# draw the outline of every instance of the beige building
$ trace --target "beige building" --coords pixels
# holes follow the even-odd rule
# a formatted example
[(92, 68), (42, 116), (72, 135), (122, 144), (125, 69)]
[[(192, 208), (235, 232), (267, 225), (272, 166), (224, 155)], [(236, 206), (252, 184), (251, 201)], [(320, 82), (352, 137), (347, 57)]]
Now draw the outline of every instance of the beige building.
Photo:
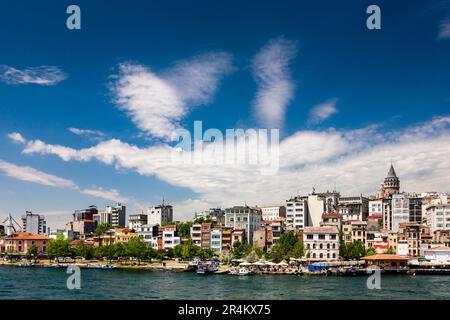
[(308, 227), (304, 228), (303, 233), (303, 240), (307, 257), (313, 260), (337, 260), (339, 257), (339, 240), (338, 229), (335, 227), (332, 226), (328, 227)]

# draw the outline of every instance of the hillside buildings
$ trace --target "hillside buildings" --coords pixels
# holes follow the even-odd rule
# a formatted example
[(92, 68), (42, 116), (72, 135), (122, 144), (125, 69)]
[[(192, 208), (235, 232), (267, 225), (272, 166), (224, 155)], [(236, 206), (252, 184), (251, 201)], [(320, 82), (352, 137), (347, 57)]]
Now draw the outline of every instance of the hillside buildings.
[(170, 205), (166, 205), (163, 200), (163, 203), (160, 205), (154, 206), (147, 209), (147, 224), (152, 225), (157, 225), (162, 226), (169, 223), (173, 221), (173, 207)]
[(319, 260), (337, 260), (339, 257), (339, 242), (338, 229), (335, 227), (329, 226), (327, 227), (308, 227), (304, 228), (303, 235), (303, 241), (307, 254), (308, 258)]
[(266, 207), (261, 207), (262, 220), (265, 221), (280, 221), (285, 219), (286, 217), (286, 207), (282, 206), (264, 206)]
[(245, 239), (247, 243), (252, 244), (253, 240), (253, 232), (259, 228), (261, 224), (262, 219), (261, 210), (260, 208), (252, 208), (248, 206), (236, 206), (225, 210), (226, 214), (225, 219), (225, 227), (236, 229), (245, 230)]

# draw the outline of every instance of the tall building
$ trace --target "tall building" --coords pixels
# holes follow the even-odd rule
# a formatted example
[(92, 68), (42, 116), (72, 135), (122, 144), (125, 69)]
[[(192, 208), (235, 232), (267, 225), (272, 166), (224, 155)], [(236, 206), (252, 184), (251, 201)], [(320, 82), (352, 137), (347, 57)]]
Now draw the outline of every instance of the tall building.
[(414, 223), (422, 223), (422, 201), (420, 198), (416, 197), (410, 197), (409, 200), (409, 222)]
[(253, 240), (253, 232), (259, 228), (261, 224), (262, 219), (261, 214), (261, 208), (252, 208), (248, 206), (236, 206), (225, 210), (226, 214), (225, 221), (225, 227), (231, 227), (234, 229), (240, 229), (245, 230), (245, 234), (246, 240), (248, 244), (252, 244)]
[(302, 197), (296, 196), (286, 201), (286, 216), (285, 225), (287, 229), (302, 229), (308, 225), (308, 206), (307, 197)]
[(430, 229), (431, 233), (435, 233), (437, 231), (445, 231), (450, 230), (450, 204), (434, 204), (436, 205), (431, 205), (426, 208), (426, 221), (427, 225)]
[(400, 180), (397, 176), (394, 168), (392, 164), (385, 179), (384, 178), (384, 182), (381, 187), (380, 192), (380, 197), (383, 198), (390, 197), (395, 194), (398, 194), (400, 191)]
[(149, 225), (157, 225), (162, 226), (172, 221), (173, 221), (173, 207), (170, 205), (165, 205), (163, 200), (163, 204), (156, 206), (151, 207), (147, 209), (147, 220)]
[(22, 232), (32, 233), (44, 235), (47, 233), (46, 221), (44, 216), (27, 211), (26, 214), (21, 217), (22, 221)]
[(400, 223), (409, 223), (409, 216), (410, 208), (409, 201), (408, 197), (404, 194), (393, 194), (392, 197), (392, 231), (398, 232)]
[(120, 203), (118, 203), (115, 207), (107, 206), (105, 211), (111, 215), (111, 225), (114, 227), (125, 227), (126, 223), (126, 206), (125, 206)]

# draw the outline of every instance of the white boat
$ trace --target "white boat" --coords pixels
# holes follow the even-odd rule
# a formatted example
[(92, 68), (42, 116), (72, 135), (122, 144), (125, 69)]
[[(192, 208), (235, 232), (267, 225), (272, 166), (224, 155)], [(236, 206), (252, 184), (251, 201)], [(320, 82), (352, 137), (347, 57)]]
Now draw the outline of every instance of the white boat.
[(230, 270), (230, 273), (228, 274), (242, 276), (252, 275), (254, 273), (246, 268), (242, 267), (238, 269), (236, 269)]

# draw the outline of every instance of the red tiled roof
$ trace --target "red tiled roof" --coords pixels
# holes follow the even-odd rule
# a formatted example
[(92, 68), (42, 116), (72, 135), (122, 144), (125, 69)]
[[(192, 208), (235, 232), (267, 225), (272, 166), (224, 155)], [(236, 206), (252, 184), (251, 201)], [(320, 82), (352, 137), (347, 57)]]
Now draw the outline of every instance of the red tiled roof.
[(48, 240), (49, 238), (49, 237), (42, 235), (34, 233), (24, 232), (17, 232), (7, 239), (14, 239), (33, 240)]

